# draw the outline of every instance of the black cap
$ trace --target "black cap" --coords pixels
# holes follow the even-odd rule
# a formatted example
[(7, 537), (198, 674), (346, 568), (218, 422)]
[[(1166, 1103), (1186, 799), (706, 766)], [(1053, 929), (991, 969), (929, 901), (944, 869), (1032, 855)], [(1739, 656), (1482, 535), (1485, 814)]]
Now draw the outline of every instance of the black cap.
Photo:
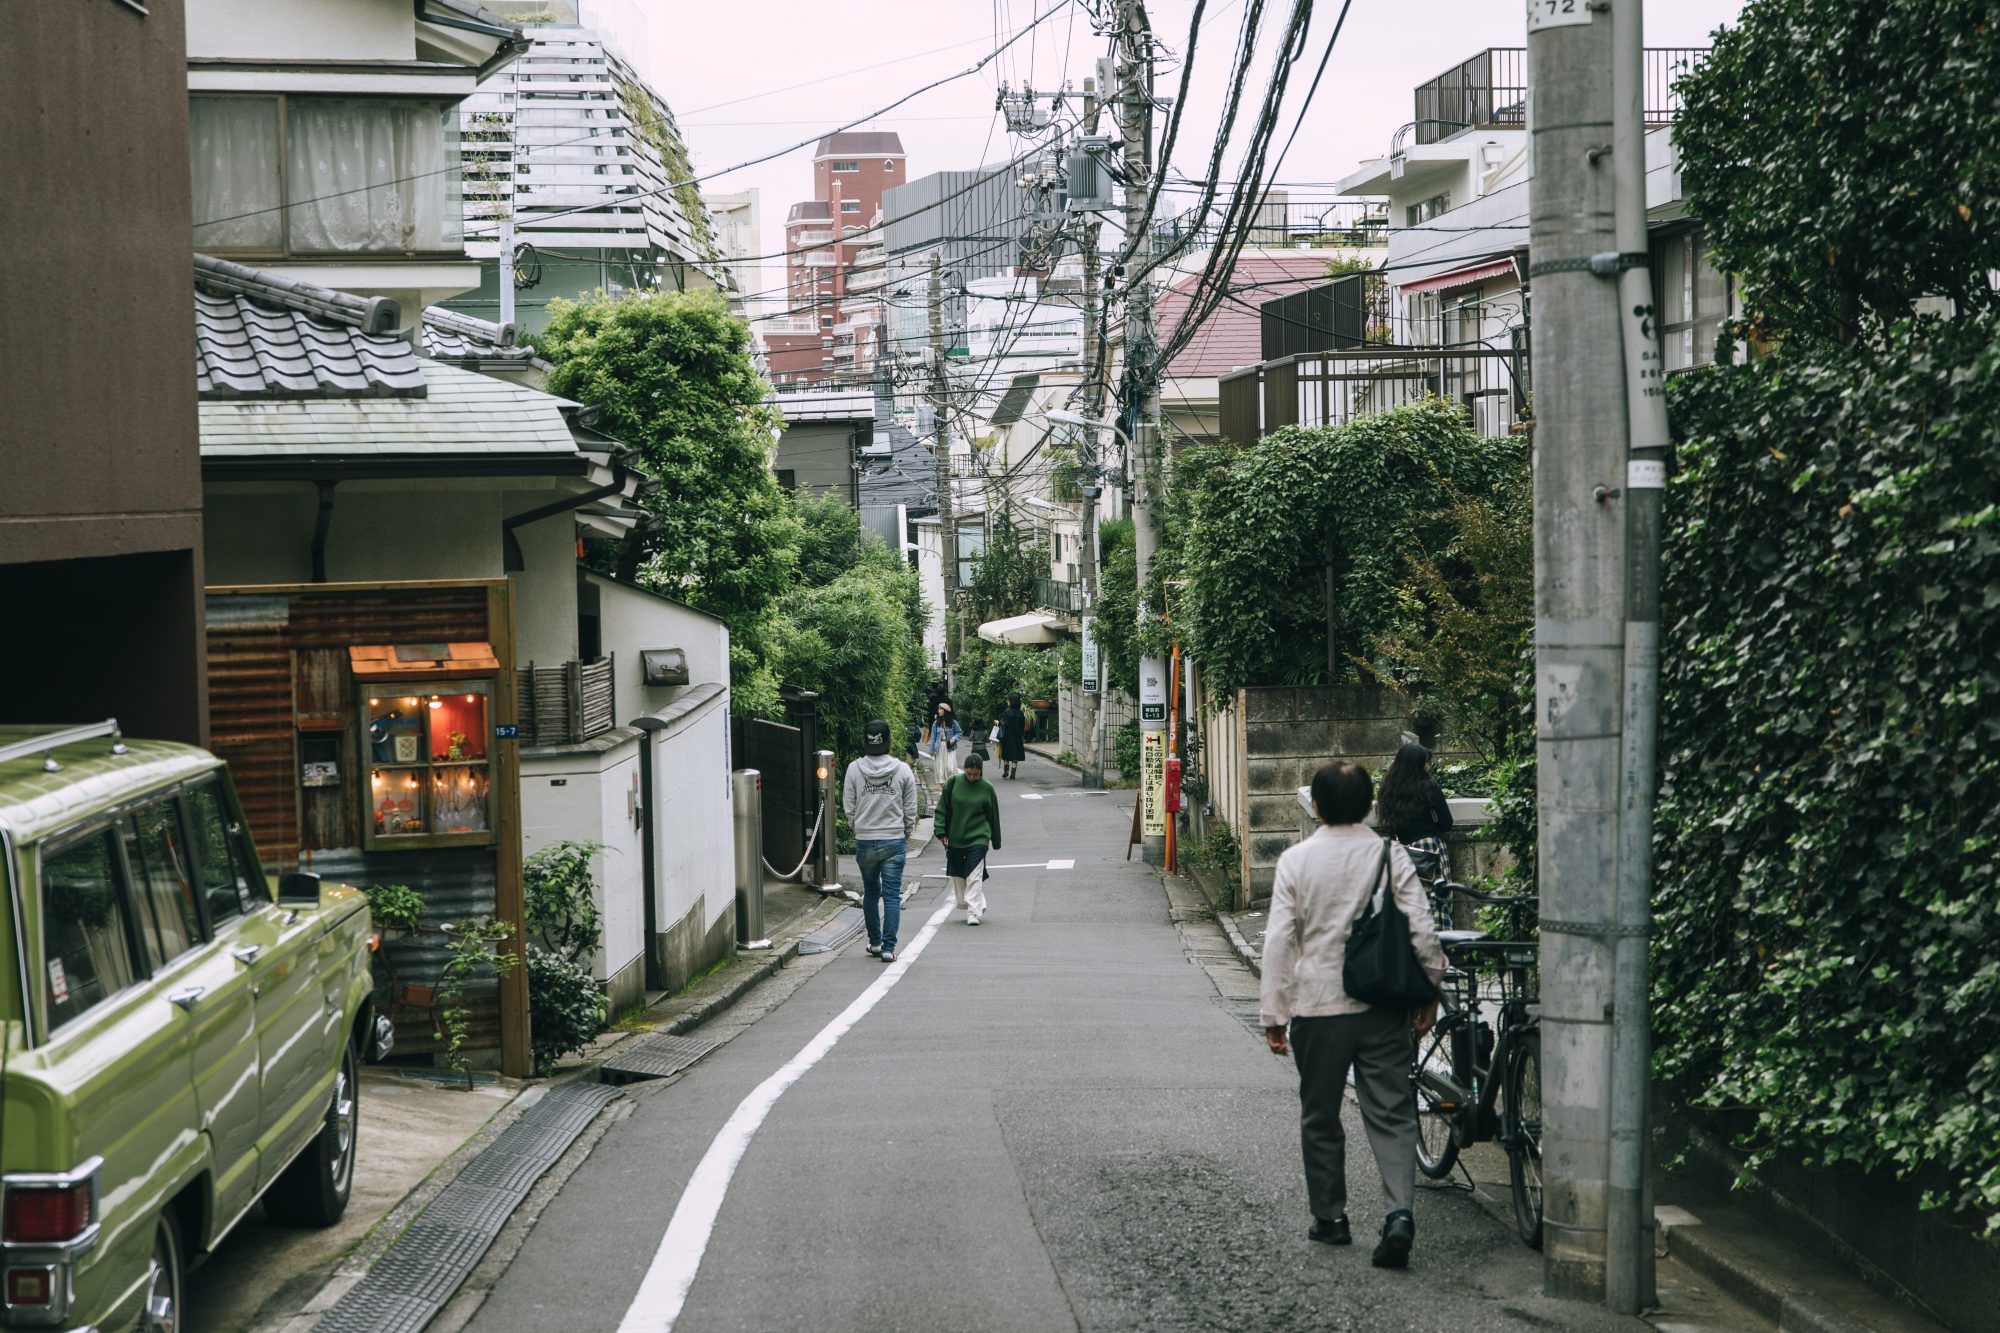
[(865, 724), (863, 739), (864, 752), (869, 755), (882, 755), (888, 752), (890, 744), (890, 727), (886, 720), (872, 719)]

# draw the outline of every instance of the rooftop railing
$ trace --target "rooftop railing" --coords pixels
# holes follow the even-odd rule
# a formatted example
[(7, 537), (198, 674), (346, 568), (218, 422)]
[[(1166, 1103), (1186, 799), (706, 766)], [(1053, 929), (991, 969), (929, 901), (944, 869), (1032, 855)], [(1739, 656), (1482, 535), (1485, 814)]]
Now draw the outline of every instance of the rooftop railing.
[[(1435, 143), (1468, 128), (1525, 128), (1527, 93), (1526, 48), (1490, 48), (1415, 88), (1414, 137), (1417, 144)], [(1649, 128), (1670, 125), (1680, 112), (1681, 100), (1673, 85), (1707, 60), (1708, 48), (1647, 48), (1644, 53), (1643, 116)]]

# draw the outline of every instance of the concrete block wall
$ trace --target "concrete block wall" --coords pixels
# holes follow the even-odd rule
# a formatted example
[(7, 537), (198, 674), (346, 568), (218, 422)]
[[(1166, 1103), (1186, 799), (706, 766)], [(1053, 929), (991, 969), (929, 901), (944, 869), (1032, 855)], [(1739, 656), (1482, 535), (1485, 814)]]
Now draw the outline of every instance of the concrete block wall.
[[(1058, 697), (1059, 724), (1062, 748), (1075, 751), (1080, 758), (1086, 755), (1090, 741), (1083, 733), (1088, 711), (1086, 697), (1076, 685), (1064, 684), (1060, 689)], [(1124, 691), (1113, 688), (1105, 697), (1107, 746), (1118, 728), (1137, 717), (1136, 703)], [(1107, 768), (1111, 761), (1107, 755)]]

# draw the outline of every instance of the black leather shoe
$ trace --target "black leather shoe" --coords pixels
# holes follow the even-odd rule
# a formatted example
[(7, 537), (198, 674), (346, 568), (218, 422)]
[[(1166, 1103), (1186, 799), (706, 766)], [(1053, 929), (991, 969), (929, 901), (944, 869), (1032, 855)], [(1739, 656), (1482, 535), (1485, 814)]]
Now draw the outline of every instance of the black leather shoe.
[(1400, 1211), (1389, 1215), (1384, 1224), (1380, 1240), (1374, 1250), (1371, 1262), (1377, 1268), (1406, 1268), (1414, 1239), (1414, 1221), (1409, 1213)]
[(1344, 1214), (1332, 1219), (1315, 1219), (1308, 1233), (1309, 1240), (1330, 1245), (1350, 1245), (1352, 1240), (1350, 1226), (1347, 1218)]

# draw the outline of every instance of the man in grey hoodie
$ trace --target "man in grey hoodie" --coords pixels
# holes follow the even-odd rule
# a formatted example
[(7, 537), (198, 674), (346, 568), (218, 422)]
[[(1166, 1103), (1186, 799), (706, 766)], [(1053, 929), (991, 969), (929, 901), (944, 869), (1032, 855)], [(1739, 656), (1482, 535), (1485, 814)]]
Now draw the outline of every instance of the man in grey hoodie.
[(909, 765), (889, 754), (890, 730), (888, 722), (877, 718), (865, 724), (863, 740), (864, 755), (849, 764), (843, 780), (842, 806), (855, 832), (857, 861), (864, 885), (863, 908), (869, 941), (867, 953), (894, 962), (908, 841), (916, 829), (919, 806), (916, 782)]

